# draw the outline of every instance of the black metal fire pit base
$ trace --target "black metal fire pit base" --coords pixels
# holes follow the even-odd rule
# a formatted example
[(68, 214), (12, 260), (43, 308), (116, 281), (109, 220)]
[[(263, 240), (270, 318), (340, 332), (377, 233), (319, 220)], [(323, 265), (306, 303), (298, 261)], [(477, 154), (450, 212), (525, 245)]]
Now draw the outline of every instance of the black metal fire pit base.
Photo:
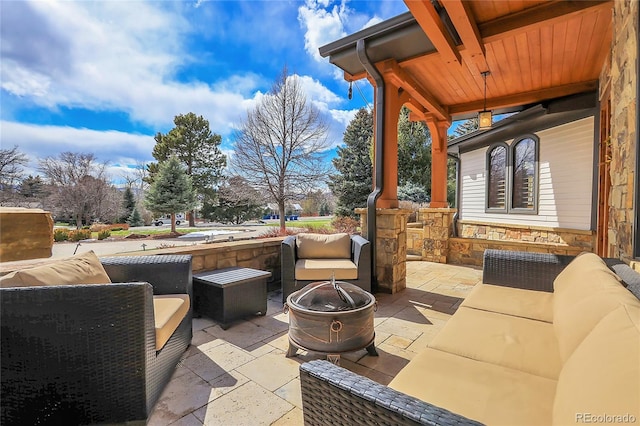
[[(327, 360), (337, 365), (339, 365), (341, 353), (353, 352), (364, 348), (362, 347), (350, 348), (341, 352), (327, 352), (309, 349), (297, 343), (289, 335), (289, 346), (285, 357), (291, 357), (296, 356), (298, 349), (304, 350), (310, 352), (324, 354), (327, 356)], [(370, 356), (379, 356), (375, 347), (375, 334), (374, 338), (364, 347)]]

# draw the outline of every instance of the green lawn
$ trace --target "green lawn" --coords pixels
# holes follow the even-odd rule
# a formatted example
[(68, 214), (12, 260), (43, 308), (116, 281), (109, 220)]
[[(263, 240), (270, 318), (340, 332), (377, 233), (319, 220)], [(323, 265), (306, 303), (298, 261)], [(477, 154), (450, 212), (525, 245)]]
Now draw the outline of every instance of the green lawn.
[[(326, 227), (330, 226), (332, 219), (327, 217), (326, 219), (305, 219), (285, 222), (286, 227), (314, 228), (319, 228)], [(275, 226), (279, 226), (279, 221), (275, 220), (270, 220), (264, 225), (271, 227)]]

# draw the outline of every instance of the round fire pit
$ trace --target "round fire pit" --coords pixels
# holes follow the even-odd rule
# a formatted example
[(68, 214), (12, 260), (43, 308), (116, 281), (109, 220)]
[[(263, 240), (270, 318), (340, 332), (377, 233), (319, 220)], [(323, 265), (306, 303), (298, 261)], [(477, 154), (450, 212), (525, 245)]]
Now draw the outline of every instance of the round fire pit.
[(369, 354), (374, 356), (378, 356), (374, 344), (375, 337), (374, 328), (374, 315), (377, 305), (373, 295), (350, 283), (332, 280), (312, 283), (289, 295), (284, 309), (289, 315), (289, 348), (287, 352), (287, 357), (294, 356), (299, 349), (327, 354), (330, 361), (339, 362), (339, 354), (366, 348)]

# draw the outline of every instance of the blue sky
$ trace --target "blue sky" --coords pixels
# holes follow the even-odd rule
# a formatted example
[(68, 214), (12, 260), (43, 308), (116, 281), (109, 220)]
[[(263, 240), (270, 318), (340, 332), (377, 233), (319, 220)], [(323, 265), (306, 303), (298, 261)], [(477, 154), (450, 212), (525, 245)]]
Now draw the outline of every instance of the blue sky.
[[(341, 143), (342, 133), (355, 112), (366, 103), (354, 86), (353, 99), (347, 100), (347, 85), (338, 69), (319, 57), (318, 47), (408, 10), (402, 1), (309, 0), (305, 1), (191, 1), (40, 1), (0, 1), (1, 62), (0, 143), (6, 149), (16, 145), (33, 160), (28, 171), (36, 166), (35, 159), (56, 155), (63, 151), (93, 152), (100, 161), (110, 161), (110, 176), (116, 181), (131, 167), (152, 161), (153, 135), (172, 129), (174, 115), (192, 112), (206, 117), (213, 132), (223, 135), (223, 152), (231, 149), (233, 127), (269, 88), (285, 67), (300, 78), (308, 97), (332, 124), (330, 137), (334, 145)], [(372, 102), (372, 91), (365, 79), (357, 82), (368, 101)]]

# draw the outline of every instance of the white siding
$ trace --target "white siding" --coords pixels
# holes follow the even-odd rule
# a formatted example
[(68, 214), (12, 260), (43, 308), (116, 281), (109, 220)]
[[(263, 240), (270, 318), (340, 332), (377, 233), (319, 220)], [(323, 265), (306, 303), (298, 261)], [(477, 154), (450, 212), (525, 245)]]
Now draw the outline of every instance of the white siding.
[[(486, 189), (485, 166), (487, 148), (461, 154), (461, 188), (460, 219), (496, 223), (565, 228), (574, 229), (589, 230), (591, 225), (594, 134), (594, 118), (590, 117), (536, 133), (540, 141), (538, 214), (485, 214), (485, 193)], [(506, 142), (511, 145), (512, 140)]]

